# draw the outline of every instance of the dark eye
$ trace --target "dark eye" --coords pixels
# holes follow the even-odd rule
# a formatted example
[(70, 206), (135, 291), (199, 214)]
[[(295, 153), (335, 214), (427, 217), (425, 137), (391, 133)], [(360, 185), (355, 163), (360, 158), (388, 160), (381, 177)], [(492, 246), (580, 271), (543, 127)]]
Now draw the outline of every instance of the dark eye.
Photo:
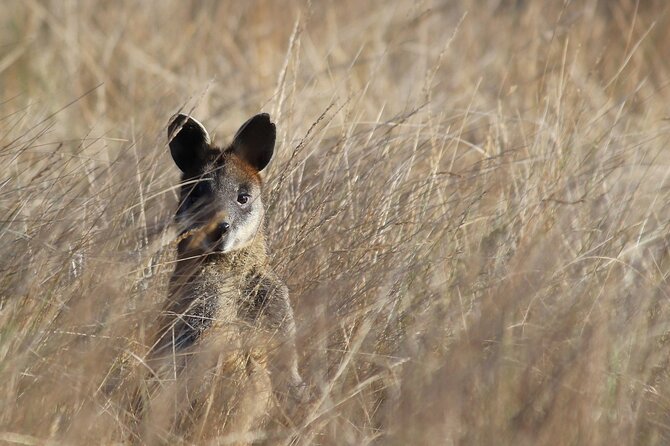
[(248, 202), (251, 197), (248, 193), (239, 193), (237, 199), (237, 201), (238, 203), (243, 205), (248, 203)]

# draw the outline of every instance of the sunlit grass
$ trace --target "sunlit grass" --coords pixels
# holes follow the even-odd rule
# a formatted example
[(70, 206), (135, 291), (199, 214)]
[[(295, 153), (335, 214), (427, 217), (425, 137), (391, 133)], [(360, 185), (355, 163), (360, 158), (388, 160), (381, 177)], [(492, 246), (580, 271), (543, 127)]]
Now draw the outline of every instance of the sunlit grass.
[[(124, 394), (108, 388), (120, 375), (129, 386), (146, 369), (147, 329), (159, 310), (175, 260), (173, 218), (180, 177), (170, 158), (164, 131), (169, 117), (181, 108), (204, 122), (216, 142), (225, 143), (248, 115), (268, 111), (278, 126), (278, 149), (266, 176), (267, 231), (274, 268), (287, 283), (297, 318), (301, 373), (312, 389), (313, 399), (290, 419), (277, 413), (253, 435), (273, 444), (665, 444), (670, 438), (668, 231), (670, 191), (668, 186), (670, 9), (663, 1), (564, 2), (471, 0), (462, 2), (139, 2), (13, 1), (0, 20), (0, 372), (0, 441), (19, 444), (106, 444), (136, 439)], [(235, 439), (187, 429), (162, 435), (166, 443), (226, 443)], [(209, 410), (227, 411), (223, 403)]]

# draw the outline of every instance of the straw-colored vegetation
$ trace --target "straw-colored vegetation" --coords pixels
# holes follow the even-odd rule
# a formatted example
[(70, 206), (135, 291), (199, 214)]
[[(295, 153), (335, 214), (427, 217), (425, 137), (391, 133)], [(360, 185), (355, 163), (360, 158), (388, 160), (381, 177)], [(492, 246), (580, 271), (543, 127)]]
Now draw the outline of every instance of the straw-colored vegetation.
[[(670, 257), (668, 236), (670, 215), (670, 6), (665, 1), (541, 0), (237, 2), (9, 0), (0, 21), (0, 442), (22, 444), (103, 444), (139, 441), (123, 394), (113, 384), (141, 378), (147, 328), (160, 309), (175, 260), (173, 218), (180, 175), (170, 159), (165, 130), (169, 116), (181, 109), (201, 119), (220, 144), (250, 115), (267, 110), (278, 125), (278, 151), (266, 175), (267, 232), (275, 270), (288, 283), (297, 321), (301, 374), (309, 384), (312, 400), (290, 417), (277, 414), (255, 431), (221, 438), (211, 431), (176, 430), (152, 433), (167, 443), (224, 444), (251, 437), (267, 444), (668, 444), (670, 438)], [(225, 401), (209, 410), (228, 411)]]

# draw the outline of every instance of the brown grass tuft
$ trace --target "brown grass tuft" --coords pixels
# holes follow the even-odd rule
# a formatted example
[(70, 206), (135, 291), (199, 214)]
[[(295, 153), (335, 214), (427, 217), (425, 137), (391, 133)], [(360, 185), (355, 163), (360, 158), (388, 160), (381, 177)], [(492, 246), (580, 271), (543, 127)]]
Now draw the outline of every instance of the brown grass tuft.
[[(670, 443), (670, 268), (669, 107), (670, 6), (661, 0), (567, 1), (500, 0), (363, 2), (10, 1), (0, 19), (0, 433), (0, 442), (15, 444), (111, 444), (133, 438), (123, 400), (107, 389), (110, 379), (132, 379), (141, 368), (147, 328), (165, 296), (167, 280), (174, 266), (172, 219), (179, 175), (170, 160), (165, 138), (167, 119), (180, 108), (202, 118), (220, 144), (252, 113), (268, 110), (278, 124), (278, 152), (268, 172), (267, 227), (275, 268), (287, 282), (297, 317), (301, 371), (316, 397), (299, 418), (278, 419), (256, 437), (270, 444), (661, 444)], [(185, 438), (175, 431), (164, 442), (203, 443), (207, 435)], [(225, 402), (208, 410), (224, 412)]]

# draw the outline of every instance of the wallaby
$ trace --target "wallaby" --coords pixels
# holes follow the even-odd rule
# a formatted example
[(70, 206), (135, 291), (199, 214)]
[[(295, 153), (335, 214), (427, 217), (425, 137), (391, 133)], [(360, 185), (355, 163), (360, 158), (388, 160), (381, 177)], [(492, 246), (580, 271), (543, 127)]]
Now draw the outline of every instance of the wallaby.
[[(173, 431), (188, 420), (208, 429), (213, 425), (223, 433), (248, 434), (271, 407), (272, 401), (304, 399), (305, 390), (298, 368), (295, 340), (295, 325), (287, 288), (269, 267), (264, 232), (264, 209), (261, 199), (263, 182), (259, 173), (269, 164), (274, 151), (276, 129), (268, 114), (257, 114), (242, 125), (227, 148), (221, 149), (211, 144), (209, 134), (202, 124), (190, 116), (179, 114), (171, 119), (168, 126), (169, 148), (174, 161), (182, 173), (181, 193), (175, 220), (180, 232), (176, 267), (171, 279), (166, 307), (156, 324), (157, 328), (147, 362), (159, 384), (145, 393), (145, 405), (164, 416), (160, 430)], [(179, 406), (180, 414), (174, 415), (174, 404)], [(216, 411), (226, 410), (226, 414), (212, 414)], [(164, 414), (172, 411), (172, 418)]]

